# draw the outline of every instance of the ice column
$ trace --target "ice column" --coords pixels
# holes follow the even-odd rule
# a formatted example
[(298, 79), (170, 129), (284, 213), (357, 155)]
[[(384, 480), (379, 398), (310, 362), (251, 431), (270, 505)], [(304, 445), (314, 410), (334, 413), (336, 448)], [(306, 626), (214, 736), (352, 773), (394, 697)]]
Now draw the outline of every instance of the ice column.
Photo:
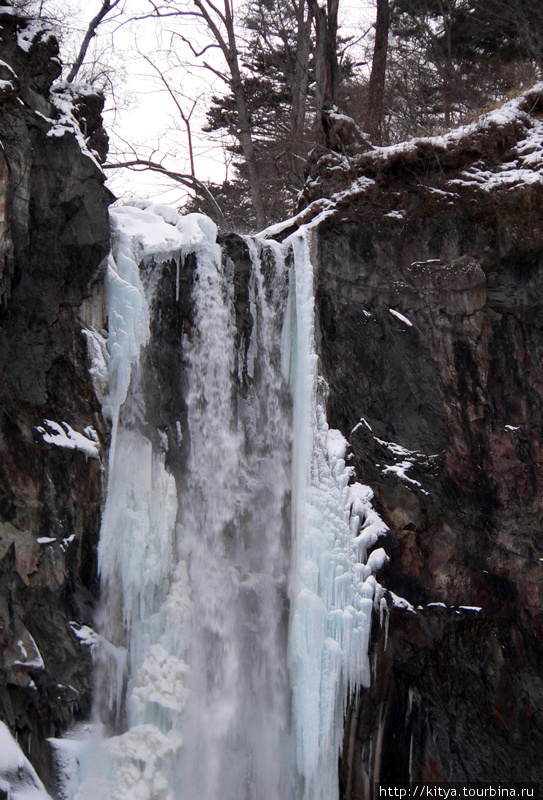
[(348, 485), (353, 472), (345, 463), (347, 443), (339, 431), (329, 429), (325, 413), (326, 383), (319, 377), (315, 340), (313, 273), (310, 230), (302, 229), (290, 237), (288, 244), (293, 248), (294, 262), (289, 300), (290, 336), (285, 338), (284, 365), (289, 372), (293, 402), (293, 547), (291, 573), (291, 603), (289, 645), (289, 664), (291, 673), (297, 768), (301, 779), (303, 800), (337, 800), (339, 791), (337, 765), (342, 742), (344, 713), (349, 695), (358, 686), (368, 686), (370, 681), (368, 650), (372, 613), (377, 587), (373, 574), (387, 559), (382, 549), (375, 550), (367, 560), (367, 551), (387, 529), (371, 506), (372, 491), (359, 484)]
[[(175, 543), (177, 507), (177, 489), (175, 479), (164, 467), (164, 455), (155, 452), (150, 440), (142, 433), (126, 406), (140, 407), (138, 371), (140, 351), (149, 338), (148, 301), (139, 275), (139, 264), (151, 261), (160, 270), (161, 262), (180, 261), (187, 250), (204, 245), (215, 230), (203, 229), (197, 214), (182, 224), (173, 209), (124, 207), (112, 211), (114, 243), (107, 274), (107, 309), (109, 321), (108, 360), (110, 386), (107, 405), (112, 421), (108, 490), (98, 554), (103, 597), (99, 633), (94, 640), (95, 653), (103, 668), (97, 670), (96, 710), (109, 709), (109, 723), (127, 729), (124, 733), (97, 742), (92, 740), (80, 753), (81, 781), (76, 800), (148, 798), (152, 800), (174, 800), (172, 781), (182, 740), (180, 721), (187, 697), (188, 668), (182, 657), (189, 593), (186, 564), (178, 560)], [(120, 718), (124, 685), (126, 679), (126, 721)]]

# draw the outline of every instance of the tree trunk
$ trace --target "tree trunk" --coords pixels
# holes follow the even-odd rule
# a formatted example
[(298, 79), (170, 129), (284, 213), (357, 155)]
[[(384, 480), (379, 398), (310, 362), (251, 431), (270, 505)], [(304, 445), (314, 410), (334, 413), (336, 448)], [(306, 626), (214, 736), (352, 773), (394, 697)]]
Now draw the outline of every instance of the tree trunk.
[(261, 184), (257, 164), (257, 160), (252, 137), (249, 115), (236, 53), (235, 59), (230, 65), (232, 79), (231, 84), (236, 104), (236, 109), (238, 113), (238, 123), (235, 135), (241, 146), (246, 163), (251, 197), (258, 228), (263, 229), (266, 224)]
[(69, 84), (74, 81), (84, 61), (89, 45), (96, 33), (97, 28), (108, 13), (119, 4), (120, 0), (103, 0), (102, 6), (94, 18), (90, 22), (76, 58), (66, 79)]
[(384, 99), (384, 95), (388, 46), (388, 37), (390, 21), (389, 0), (377, 0), (376, 32), (371, 72), (368, 89), (368, 97), (364, 129), (374, 141), (379, 141), (381, 133)]
[(296, 52), (292, 82), (292, 107), (290, 113), (290, 134), (294, 151), (296, 150), (303, 138), (306, 111), (307, 107), (307, 90), (309, 83), (309, 56), (311, 49), (311, 27), (313, 19), (312, 8), (308, 8), (307, 18), (305, 14), (306, 6), (305, 0), (301, 0), (296, 7), (296, 23), (298, 28), (296, 38)]
[(250, 120), (239, 64), (239, 57), (235, 34), (231, 0), (224, 0), (225, 15), (224, 20), (228, 38), (228, 49), (225, 55), (230, 70), (231, 80), (231, 86), (235, 101), (238, 114), (238, 129), (236, 133), (236, 137), (240, 143), (247, 166), (248, 177), (251, 197), (258, 228), (265, 228), (266, 222), (261, 184), (257, 166), (257, 162), (252, 135)]
[(339, 0), (327, 0), (327, 7), (320, 6), (317, 0), (308, 0), (315, 22), (316, 41), (315, 46), (315, 60), (316, 88), (315, 92), (317, 141), (328, 147), (330, 143), (329, 134), (329, 126), (326, 112), (331, 111), (337, 100), (338, 69), (337, 60), (337, 40), (338, 8)]

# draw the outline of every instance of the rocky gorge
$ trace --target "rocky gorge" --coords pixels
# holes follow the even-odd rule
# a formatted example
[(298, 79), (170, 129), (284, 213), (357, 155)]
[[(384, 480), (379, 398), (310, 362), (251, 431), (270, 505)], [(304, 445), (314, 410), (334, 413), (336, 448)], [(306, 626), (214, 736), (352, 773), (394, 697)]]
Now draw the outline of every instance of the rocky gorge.
[[(327, 422), (345, 436), (356, 478), (374, 490), (374, 505), (390, 530), (380, 542), (390, 558), (377, 577), (386, 591), (371, 630), (371, 687), (356, 690), (348, 707), (339, 775), (341, 795), (348, 800), (373, 797), (375, 782), (543, 780), (543, 673), (541, 665), (543, 550), (542, 518), (543, 355), (543, 86), (538, 86), (469, 126), (445, 135), (322, 161), (308, 185), (301, 214), (268, 233), (280, 239), (301, 225), (312, 225), (315, 273), (316, 339), (320, 373), (327, 383)], [(101, 100), (94, 93), (60, 84), (57, 42), (46, 26), (20, 16), (8, 3), (0, 4), (0, 169), (1, 215), (0, 314), (0, 714), (53, 796), (57, 790), (55, 764), (48, 741), (89, 717), (92, 701), (92, 657), (81, 631), (93, 627), (98, 599), (97, 546), (105, 501), (110, 425), (101, 408), (107, 390), (96, 364), (104, 357), (107, 337), (103, 275), (111, 241), (107, 209), (112, 200), (99, 165), (108, 143), (100, 121)], [(178, 277), (179, 309), (154, 330), (145, 361), (157, 416), (171, 438), (184, 407), (183, 381), (160, 387), (158, 364), (179, 357), (158, 347), (159, 336), (179, 338), (192, 322), (189, 295), (193, 263)], [(234, 234), (221, 239), (234, 268), (238, 340), (252, 327), (246, 243)], [(187, 439), (165, 461), (186, 458)]]
[[(97, 588), (96, 549), (105, 490), (104, 455), (107, 451), (108, 431), (88, 367), (86, 329), (103, 329), (101, 265), (109, 250), (108, 204), (112, 200), (97, 160), (83, 144), (83, 128), (91, 148), (103, 146), (100, 111), (103, 100), (93, 95), (76, 99), (79, 121), (62, 113), (63, 91), (49, 91), (60, 72), (57, 41), (46, 25), (17, 15), (10, 3), (0, 4), (2, 82), (0, 95), (2, 227), (0, 338), (0, 444), (1, 662), (0, 715), (49, 784), (55, 773), (47, 740), (89, 713), (92, 669), (90, 653), (73, 634), (70, 622), (92, 624)], [(90, 429), (94, 449), (90, 457), (81, 450), (51, 447), (45, 438)], [(70, 428), (59, 425), (69, 418)]]

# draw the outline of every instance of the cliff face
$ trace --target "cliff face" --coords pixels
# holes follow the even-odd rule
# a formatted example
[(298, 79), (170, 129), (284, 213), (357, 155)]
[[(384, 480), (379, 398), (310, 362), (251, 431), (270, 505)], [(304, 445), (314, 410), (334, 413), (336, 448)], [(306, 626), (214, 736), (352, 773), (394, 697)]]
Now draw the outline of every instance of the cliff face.
[(108, 203), (111, 199), (97, 161), (84, 140), (76, 118), (92, 123), (86, 130), (88, 145), (103, 148), (106, 141), (98, 122), (102, 99), (91, 94), (77, 99), (68, 87), (51, 93), (49, 88), (60, 72), (56, 39), (39, 23), (18, 17), (9, 4), (0, 3), (0, 340), (0, 602), (0, 717), (7, 723), (46, 780), (49, 772), (46, 737), (58, 735), (68, 724), (89, 711), (91, 657), (69, 625), (91, 623), (96, 586), (95, 551), (103, 499), (108, 431), (101, 417), (100, 404), (89, 374), (88, 342), (100, 349), (101, 307), (101, 264), (109, 249)]
[(373, 657), (375, 681), (352, 705), (347, 722), (341, 772), (345, 796), (351, 800), (369, 796), (375, 781), (540, 780), (543, 757), (542, 582), (543, 578), (542, 481), (543, 382), (543, 271), (542, 86), (472, 127), (445, 137), (367, 153), (357, 159), (358, 188), (340, 195), (319, 228), (319, 267), (317, 286), (321, 366), (329, 385), (328, 420), (350, 439), (357, 476), (374, 488), (377, 508), (391, 529), (386, 546), (391, 558), (380, 579), (389, 590), (387, 630), (375, 628)]

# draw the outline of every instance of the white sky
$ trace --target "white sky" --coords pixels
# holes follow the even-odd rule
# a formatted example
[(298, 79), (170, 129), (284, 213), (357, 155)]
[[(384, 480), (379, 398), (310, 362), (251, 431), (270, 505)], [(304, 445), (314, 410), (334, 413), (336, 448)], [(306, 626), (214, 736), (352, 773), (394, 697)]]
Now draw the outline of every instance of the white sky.
[[(162, 25), (153, 20), (142, 20), (128, 23), (119, 28), (117, 22), (103, 23), (102, 34), (94, 39), (97, 50), (106, 49), (106, 60), (116, 59), (120, 107), (115, 111), (111, 96), (107, 97), (105, 120), (107, 129), (112, 135), (110, 158), (114, 159), (115, 133), (134, 146), (140, 156), (153, 158), (178, 172), (190, 172), (186, 132), (173, 101), (162, 87), (152, 64), (167, 70), (173, 86), (181, 87), (183, 97), (179, 100), (186, 115), (195, 104), (191, 119), (197, 178), (223, 182), (226, 176), (225, 156), (218, 135), (203, 134), (200, 130), (205, 121), (205, 110), (213, 93), (222, 94), (227, 90), (225, 84), (204, 69), (199, 69), (188, 47), (175, 40), (175, 51), (178, 55), (177, 62), (185, 61), (186, 65), (173, 66), (172, 57), (167, 55), (172, 40), (170, 31), (179, 21), (166, 20)], [(179, 204), (186, 194), (180, 186), (173, 186), (159, 175), (148, 172), (137, 173), (124, 169), (110, 175), (110, 189), (121, 199), (151, 197), (166, 203)], [(343, 34), (358, 37), (371, 26), (375, 13), (375, 0), (340, 0), (340, 20)], [(58, 0), (60, 9), (73, 11), (80, 27), (84, 30), (101, 5), (101, 0)], [(203, 23), (199, 25), (183, 18), (182, 33), (201, 45), (208, 41), (207, 31)], [(126, 9), (132, 16), (148, 12), (150, 6), (146, 0), (127, 0)], [(213, 63), (222, 65), (218, 54)]]

